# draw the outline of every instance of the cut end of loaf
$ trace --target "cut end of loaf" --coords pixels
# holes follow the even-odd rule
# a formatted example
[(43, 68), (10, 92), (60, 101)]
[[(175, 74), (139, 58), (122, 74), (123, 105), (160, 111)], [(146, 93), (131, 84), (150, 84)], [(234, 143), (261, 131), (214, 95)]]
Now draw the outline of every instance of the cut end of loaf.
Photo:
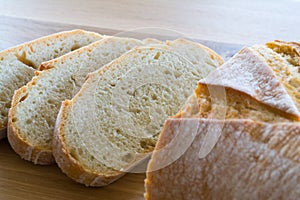
[[(277, 109), (275, 109), (258, 101), (252, 97), (242, 92), (237, 91), (233, 89), (219, 86), (211, 86), (199, 83), (197, 88), (195, 92), (197, 99), (197, 105), (191, 112), (187, 112), (181, 116), (184, 117), (196, 116), (201, 118), (205, 118), (220, 119), (220, 116), (217, 116), (217, 114), (224, 113), (223, 120), (232, 119), (250, 119), (254, 121), (259, 121), (271, 123), (286, 122), (292, 122), (296, 119), (292, 116), (288, 116), (283, 112)], [(225, 95), (222, 97), (216, 97), (216, 92), (219, 92), (220, 89)]]

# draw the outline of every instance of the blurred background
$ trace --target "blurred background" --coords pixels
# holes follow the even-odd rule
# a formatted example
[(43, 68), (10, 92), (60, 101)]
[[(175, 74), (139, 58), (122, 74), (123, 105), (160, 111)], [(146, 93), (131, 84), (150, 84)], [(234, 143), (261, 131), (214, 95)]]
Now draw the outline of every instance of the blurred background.
[(144, 27), (155, 27), (166, 28), (178, 31), (191, 38), (241, 44), (249, 44), (264, 43), (267, 41), (276, 39), (292, 41), (300, 41), (300, 0), (236, 0), (160, 0), (143, 1), (139, 0), (45, 0), (0, 0), (1, 4), (0, 11), (0, 15), (5, 16), (11, 16), (21, 18), (80, 25), (119, 30), (126, 30)]

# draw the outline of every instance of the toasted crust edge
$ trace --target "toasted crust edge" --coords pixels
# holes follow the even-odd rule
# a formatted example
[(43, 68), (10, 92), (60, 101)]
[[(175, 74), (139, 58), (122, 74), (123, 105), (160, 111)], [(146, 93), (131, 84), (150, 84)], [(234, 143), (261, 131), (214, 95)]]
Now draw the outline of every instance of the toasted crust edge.
[(53, 155), (59, 167), (62, 171), (64, 173), (73, 180), (86, 186), (98, 187), (105, 186), (113, 182), (121, 177), (126, 174), (123, 172), (117, 172), (114, 174), (107, 175), (103, 174), (99, 174), (89, 170), (85, 168), (81, 165), (79, 161), (72, 157), (67, 147), (64, 137), (64, 120), (66, 117), (66, 112), (69, 106), (73, 104), (71, 100), (65, 100), (62, 104), (61, 108), (58, 115), (54, 132), (53, 143)]

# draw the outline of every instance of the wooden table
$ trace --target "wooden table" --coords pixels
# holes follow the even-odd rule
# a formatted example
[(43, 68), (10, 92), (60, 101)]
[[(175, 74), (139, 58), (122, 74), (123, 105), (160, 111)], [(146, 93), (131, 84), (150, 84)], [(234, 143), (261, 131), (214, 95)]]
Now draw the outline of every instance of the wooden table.
[[(148, 26), (155, 26), (163, 29), (168, 28), (180, 32), (187, 37), (201, 42), (215, 50), (224, 57), (228, 58), (241, 48), (241, 44), (249, 44), (262, 43), (269, 40), (278, 39), (300, 41), (300, 14), (299, 10), (300, 1), (295, 0), (275, 1), (271, 0), (263, 1), (256, 0), (245, 2), (235, 1), (225, 2), (220, 0), (214, 1), (179, 0), (171, 1), (152, 1), (148, 3), (136, 0), (98, 1), (94, 0), (90, 1), (68, 0), (64, 1), (48, 0), (43, 1), (33, 0), (27, 1), (19, 0), (9, 1), (0, 0), (0, 50), (34, 39), (38, 37), (59, 31), (80, 28), (99, 32), (103, 34), (112, 35), (127, 30)], [(143, 199), (145, 174), (129, 174), (109, 186), (101, 188), (88, 188), (72, 181), (62, 173), (56, 165), (50, 166), (37, 166), (18, 157), (10, 147), (6, 139), (0, 141), (0, 200), (5, 199), (95, 199)]]

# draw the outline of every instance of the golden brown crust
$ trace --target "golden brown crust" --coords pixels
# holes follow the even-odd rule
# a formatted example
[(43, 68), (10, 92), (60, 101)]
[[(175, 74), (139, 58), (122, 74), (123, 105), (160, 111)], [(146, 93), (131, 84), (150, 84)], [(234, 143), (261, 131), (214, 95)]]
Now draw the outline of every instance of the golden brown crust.
[(279, 40), (274, 40), (276, 41), (266, 43), (266, 44), (268, 47), (273, 49), (274, 47), (279, 48), (277, 47), (284, 48), (285, 48), (286, 52), (288, 53), (297, 54), (295, 55), (300, 56), (300, 43), (292, 42), (287, 42)]
[(83, 167), (82, 164), (73, 157), (71, 155), (67, 146), (65, 142), (64, 133), (64, 120), (66, 117), (66, 113), (69, 107), (72, 103), (72, 101), (67, 100), (63, 102), (57, 118), (56, 127), (54, 132), (53, 145), (53, 154), (58, 165), (65, 174), (77, 182), (84, 184), (87, 186), (91, 186), (95, 187), (104, 186), (109, 184), (124, 175), (126, 174), (121, 172), (117, 172), (114, 174), (107, 175), (105, 174), (99, 174), (89, 170)]
[(23, 86), (23, 87), (16, 91), (15, 95), (14, 95), (11, 108), (9, 112), (8, 126), (7, 130), (7, 134), (8, 140), (11, 146), (16, 153), (20, 155), (22, 159), (33, 162), (35, 164), (45, 165), (49, 165), (54, 163), (54, 158), (53, 158), (51, 150), (47, 149), (44, 149), (30, 145), (25, 139), (21, 137), (20, 130), (18, 130), (14, 124), (15, 122), (15, 107), (16, 105), (22, 97), (22, 94), (26, 93), (26, 86)]

